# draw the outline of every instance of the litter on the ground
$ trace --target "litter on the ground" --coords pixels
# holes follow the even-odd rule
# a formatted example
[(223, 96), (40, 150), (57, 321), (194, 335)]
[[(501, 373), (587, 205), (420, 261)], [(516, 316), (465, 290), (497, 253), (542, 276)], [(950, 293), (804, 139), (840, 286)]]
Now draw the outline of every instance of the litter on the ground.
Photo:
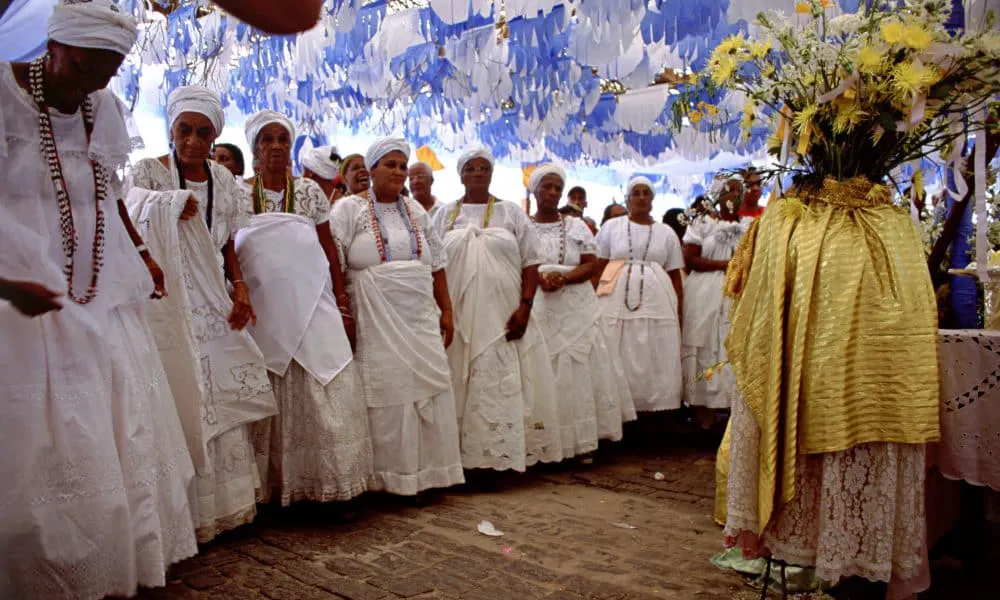
[(498, 531), (491, 522), (483, 520), (479, 523), (477, 529), (481, 534), (493, 537), (499, 537), (504, 535), (503, 531)]
[(653, 476), (654, 480), (658, 481), (662, 481), (665, 479), (665, 475), (661, 472), (656, 472)]
[(636, 529), (636, 527), (622, 522), (617, 522), (619, 523), (614, 523), (613, 526), (623, 529), (632, 530)]
[(502, 547), (501, 550), (502, 553), (507, 554), (512, 552), (513, 548), (511, 547)]

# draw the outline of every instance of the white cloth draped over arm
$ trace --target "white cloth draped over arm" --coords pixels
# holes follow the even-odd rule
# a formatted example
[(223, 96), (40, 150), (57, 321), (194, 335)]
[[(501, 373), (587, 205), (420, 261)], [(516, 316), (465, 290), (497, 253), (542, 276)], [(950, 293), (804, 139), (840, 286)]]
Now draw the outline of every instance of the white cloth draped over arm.
[(327, 259), (316, 238), (316, 222), (305, 217), (284, 213), (268, 213), (253, 216), (249, 226), (240, 230), (236, 237), (236, 249), (258, 318), (257, 325), (250, 328), (253, 337), (263, 352), (268, 369), (279, 375), (284, 375), (292, 358), (322, 384), (326, 385), (350, 363), (353, 357), (340, 314), (333, 296)]

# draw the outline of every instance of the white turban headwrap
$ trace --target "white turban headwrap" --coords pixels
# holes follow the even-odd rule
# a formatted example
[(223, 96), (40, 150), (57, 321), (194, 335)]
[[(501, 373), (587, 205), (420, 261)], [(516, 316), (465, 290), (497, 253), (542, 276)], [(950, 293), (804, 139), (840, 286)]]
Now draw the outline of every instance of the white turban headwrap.
[(457, 169), (460, 176), (462, 174), (464, 166), (471, 160), (479, 158), (487, 160), (491, 166), (495, 164), (495, 158), (491, 152), (486, 147), (476, 147), (466, 152), (459, 157), (457, 163)]
[(549, 164), (548, 164), (535, 168), (532, 172), (529, 178), (529, 189), (534, 195), (543, 178), (549, 175), (557, 175), (565, 184), (566, 176), (565, 172), (560, 166)]
[(410, 147), (405, 139), (394, 137), (387, 137), (379, 140), (370, 146), (364, 157), (365, 168), (370, 172), (378, 161), (386, 155), (394, 151), (402, 152), (408, 161), (410, 156)]
[(190, 112), (200, 114), (208, 118), (215, 129), (216, 135), (221, 135), (225, 122), (225, 115), (218, 95), (203, 86), (192, 85), (179, 87), (171, 92), (167, 100), (167, 117), (168, 127), (172, 127), (181, 114)]
[(132, 18), (121, 13), (119, 9), (108, 0), (78, 1), (64, 0), (55, 6), (47, 26), (48, 39), (73, 47), (114, 51), (123, 56), (128, 55), (137, 39), (138, 32), (136, 24)]
[(626, 197), (630, 197), (634, 188), (640, 186), (646, 186), (655, 196), (655, 188), (651, 180), (643, 176), (639, 176), (630, 180), (627, 187)]
[(286, 129), (289, 133), (290, 137), (294, 138), (295, 134), (294, 126), (290, 119), (282, 114), (272, 110), (263, 110), (253, 115), (246, 121), (245, 128), (246, 139), (252, 150), (255, 147), (257, 138), (261, 130), (268, 125), (277, 123)]
[(322, 178), (331, 181), (338, 175), (339, 165), (330, 160), (330, 155), (333, 150), (333, 146), (323, 146), (310, 149), (302, 153), (300, 160), (303, 167)]

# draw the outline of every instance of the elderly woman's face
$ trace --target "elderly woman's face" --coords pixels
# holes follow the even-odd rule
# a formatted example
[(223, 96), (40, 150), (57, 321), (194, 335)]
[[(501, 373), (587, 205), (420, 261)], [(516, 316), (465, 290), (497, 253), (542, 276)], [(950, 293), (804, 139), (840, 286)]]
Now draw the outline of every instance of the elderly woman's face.
[(277, 123), (271, 123), (262, 128), (257, 136), (254, 149), (254, 154), (260, 166), (261, 170), (271, 172), (285, 171), (290, 163), (290, 155), (292, 143), (290, 132), (283, 126)]
[(113, 51), (100, 49), (79, 48), (51, 41), (48, 46), (49, 57), (46, 63), (46, 71), (45, 76), (49, 84), (59, 89), (61, 96), (67, 101), (72, 100), (78, 107), (88, 95), (105, 88), (119, 69), (125, 57)]
[(653, 193), (651, 189), (645, 185), (640, 184), (632, 188), (629, 197), (629, 213), (634, 216), (647, 216), (652, 209)]
[(564, 186), (562, 178), (554, 174), (550, 174), (543, 177), (535, 189), (535, 193), (539, 209), (552, 210), (556, 210), (561, 199)]
[(461, 173), (462, 184), (468, 188), (475, 188), (480, 189), (485, 187), (488, 188), (492, 180), (493, 166), (486, 158), (473, 158), (464, 164)]
[(169, 134), (179, 159), (182, 163), (189, 164), (201, 163), (209, 158), (212, 150), (212, 146), (217, 136), (214, 126), (207, 117), (199, 113), (185, 112), (176, 119), (171, 127)]
[(363, 159), (359, 157), (351, 160), (345, 170), (347, 183), (350, 193), (355, 194), (361, 193), (369, 189), (371, 182), (370, 175), (367, 169), (365, 168)]
[(407, 166), (408, 160), (405, 154), (400, 151), (393, 151), (380, 158), (371, 171), (372, 184), (377, 192), (384, 192), (394, 198), (399, 195), (406, 181), (408, 170)]

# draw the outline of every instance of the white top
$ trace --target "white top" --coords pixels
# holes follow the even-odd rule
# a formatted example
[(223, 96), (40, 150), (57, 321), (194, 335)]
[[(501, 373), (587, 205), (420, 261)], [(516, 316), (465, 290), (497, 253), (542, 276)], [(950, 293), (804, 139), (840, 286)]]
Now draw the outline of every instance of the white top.
[[(347, 269), (362, 270), (382, 263), (371, 227), (372, 220), (368, 199), (358, 196), (349, 196), (336, 202), (330, 212), (330, 226), (334, 237), (344, 254)], [(380, 203), (382, 234), (385, 240), (390, 262), (412, 260), (412, 238), (406, 224), (406, 216), (401, 212), (397, 203)], [(446, 267), (447, 259), (440, 235), (431, 225), (429, 214), (415, 201), (404, 197), (422, 245), (420, 260), (434, 271)]]
[[(655, 221), (651, 226), (636, 224), (626, 217), (609, 220), (600, 230), (596, 239), (600, 259), (643, 261), (644, 255), (647, 262), (660, 264), (666, 272), (683, 269), (684, 261), (681, 244), (675, 232), (667, 225)], [(629, 234), (631, 234), (632, 252), (629, 251)], [(648, 252), (644, 251), (649, 240)]]
[[(318, 226), (329, 221), (330, 209), (330, 203), (322, 189), (316, 182), (302, 177), (294, 179), (295, 198), (294, 207), (294, 213), (310, 219)], [(274, 191), (265, 189), (265, 212), (283, 212), (284, 191)], [(240, 187), (245, 190), (248, 196), (249, 202), (248, 208), (249, 212), (248, 216), (252, 216), (254, 209), (253, 185), (243, 180)]]
[(713, 260), (726, 260), (731, 259), (740, 240), (746, 231), (753, 219), (747, 216), (736, 222), (723, 221), (706, 216), (702, 216), (695, 220), (687, 229), (683, 240), (683, 244), (697, 245), (701, 247), (701, 256)]
[[(521, 207), (515, 203), (499, 200), (495, 202), (488, 227), (506, 229), (517, 239), (523, 268), (543, 263), (539, 248), (538, 237), (529, 218)], [(482, 228), (488, 204), (476, 204), (464, 203), (451, 228), (449, 224), (456, 202), (441, 204), (432, 218), (432, 224), (443, 238), (450, 229)]]
[[(253, 213), (246, 190), (239, 186), (229, 170), (214, 162), (209, 161), (210, 169), (213, 180), (213, 216), (210, 230), (215, 247), (221, 249), (242, 228), (249, 224), (249, 213)], [(180, 189), (177, 179), (177, 174), (172, 172), (157, 159), (149, 158), (137, 162), (130, 172), (126, 187), (138, 187), (154, 191), (168, 191)], [(208, 181), (198, 182), (187, 180), (184, 187), (191, 191), (198, 200), (199, 217), (204, 220), (208, 204)]]
[[(581, 262), (581, 255), (597, 255), (596, 241), (587, 224), (577, 217), (567, 216), (565, 219), (566, 229), (565, 255), (562, 264), (569, 266), (578, 266)], [(539, 238), (539, 250), (544, 264), (559, 264), (559, 258), (563, 229), (559, 221), (552, 223), (539, 223), (532, 221), (532, 225)]]

